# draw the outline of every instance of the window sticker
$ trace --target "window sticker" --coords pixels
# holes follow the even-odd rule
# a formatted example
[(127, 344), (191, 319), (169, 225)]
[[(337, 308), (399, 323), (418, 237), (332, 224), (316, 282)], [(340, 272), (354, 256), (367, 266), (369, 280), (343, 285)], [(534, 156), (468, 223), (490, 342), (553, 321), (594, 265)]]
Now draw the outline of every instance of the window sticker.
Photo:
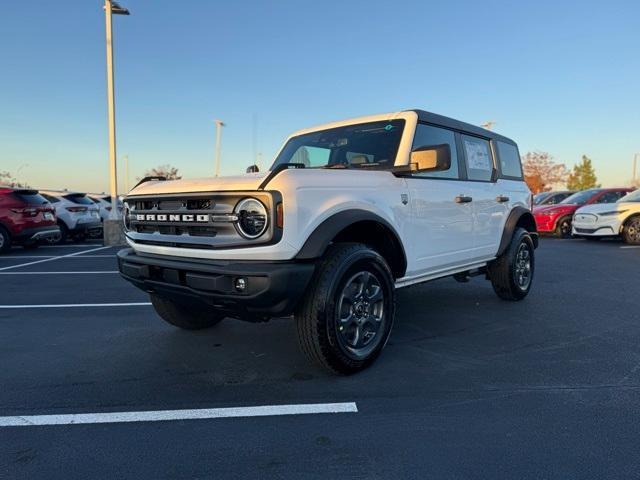
[(476, 142), (468, 140), (464, 140), (469, 169), (489, 171), (492, 170), (491, 160), (487, 146), (484, 142)]

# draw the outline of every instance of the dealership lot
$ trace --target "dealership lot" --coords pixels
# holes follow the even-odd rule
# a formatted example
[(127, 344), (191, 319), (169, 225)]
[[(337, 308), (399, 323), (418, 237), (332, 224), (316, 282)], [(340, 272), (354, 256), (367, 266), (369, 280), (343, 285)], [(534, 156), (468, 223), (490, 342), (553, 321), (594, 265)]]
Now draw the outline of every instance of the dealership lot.
[[(254, 324), (228, 320), (211, 330), (191, 332), (175, 330), (157, 318), (145, 295), (120, 279), (116, 272), (115, 249), (93, 244), (47, 247), (32, 251), (16, 249), (0, 259), (0, 478), (499, 478), (633, 478), (640, 469), (638, 406), (640, 397), (640, 248), (626, 247), (621, 242), (542, 239), (532, 294), (522, 303), (505, 303), (494, 296), (489, 283), (477, 278), (465, 285), (446, 279), (399, 291), (399, 316), (386, 352), (372, 368), (354, 377), (334, 377), (315, 369), (298, 352), (290, 319)], [(241, 407), (267, 407), (277, 415), (251, 416), (263, 412)], [(30, 425), (47, 420), (56, 425)]]

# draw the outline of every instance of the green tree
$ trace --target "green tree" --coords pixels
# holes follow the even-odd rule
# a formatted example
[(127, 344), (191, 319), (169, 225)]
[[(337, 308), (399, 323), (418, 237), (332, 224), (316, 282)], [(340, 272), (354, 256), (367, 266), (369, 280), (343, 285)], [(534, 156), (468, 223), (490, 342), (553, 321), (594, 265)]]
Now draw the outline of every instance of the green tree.
[(567, 189), (574, 191), (576, 191), (600, 187), (600, 184), (597, 183), (597, 179), (594, 168), (593, 168), (591, 159), (583, 154), (581, 162), (575, 165), (567, 180)]

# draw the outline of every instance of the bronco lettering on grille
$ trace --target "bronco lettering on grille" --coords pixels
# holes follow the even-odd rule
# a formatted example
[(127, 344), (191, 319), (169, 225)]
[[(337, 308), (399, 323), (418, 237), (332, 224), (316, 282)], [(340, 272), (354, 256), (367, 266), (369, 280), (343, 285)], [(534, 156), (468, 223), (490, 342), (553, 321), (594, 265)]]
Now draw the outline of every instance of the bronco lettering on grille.
[(190, 214), (135, 214), (135, 220), (139, 222), (143, 222), (147, 221), (154, 222), (193, 222), (208, 223), (210, 220), (210, 214), (196, 214), (198, 215)]

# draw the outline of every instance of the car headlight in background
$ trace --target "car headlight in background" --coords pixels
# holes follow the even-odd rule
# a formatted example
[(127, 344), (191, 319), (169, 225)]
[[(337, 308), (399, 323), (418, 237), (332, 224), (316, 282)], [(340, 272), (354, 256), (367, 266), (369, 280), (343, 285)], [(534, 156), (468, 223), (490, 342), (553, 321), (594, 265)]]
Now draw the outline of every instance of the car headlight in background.
[(598, 216), (610, 216), (624, 213), (628, 210), (617, 210), (615, 211), (611, 211), (599, 213)]
[(235, 207), (234, 212), (238, 217), (236, 224), (237, 229), (242, 236), (249, 239), (254, 239), (260, 237), (267, 230), (268, 224), (268, 213), (266, 207), (258, 200), (254, 198), (244, 198)]

